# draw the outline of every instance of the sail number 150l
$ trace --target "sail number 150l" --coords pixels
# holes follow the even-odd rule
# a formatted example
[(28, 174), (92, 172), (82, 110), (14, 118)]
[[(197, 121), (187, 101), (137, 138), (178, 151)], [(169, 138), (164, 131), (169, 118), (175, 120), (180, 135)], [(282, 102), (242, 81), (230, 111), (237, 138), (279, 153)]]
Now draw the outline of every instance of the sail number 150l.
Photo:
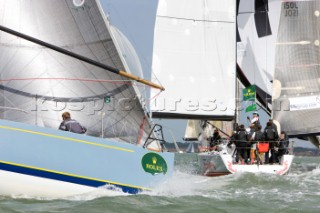
[(285, 2), (284, 4), (285, 14), (286, 18), (287, 16), (291, 17), (294, 16), (298, 16), (298, 7), (296, 3), (297, 2)]

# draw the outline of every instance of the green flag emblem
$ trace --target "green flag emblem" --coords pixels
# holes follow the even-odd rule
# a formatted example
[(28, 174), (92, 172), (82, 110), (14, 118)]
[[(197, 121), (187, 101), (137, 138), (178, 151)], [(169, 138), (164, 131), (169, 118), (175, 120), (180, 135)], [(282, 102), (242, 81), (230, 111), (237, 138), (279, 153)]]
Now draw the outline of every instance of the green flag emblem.
[(256, 109), (257, 108), (255, 103), (247, 107), (246, 108), (245, 112), (255, 111)]
[(246, 101), (254, 101), (256, 97), (256, 87), (257, 86), (253, 85), (248, 87), (244, 89), (243, 90), (243, 100)]

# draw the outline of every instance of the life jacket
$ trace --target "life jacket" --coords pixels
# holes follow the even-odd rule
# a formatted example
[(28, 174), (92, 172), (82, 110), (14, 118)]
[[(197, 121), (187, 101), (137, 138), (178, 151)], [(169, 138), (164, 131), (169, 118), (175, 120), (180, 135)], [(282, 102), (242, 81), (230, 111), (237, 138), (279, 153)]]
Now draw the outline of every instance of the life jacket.
[(263, 141), (264, 140), (264, 136), (262, 132), (260, 131), (256, 131), (255, 138), (255, 142), (259, 141)]
[(276, 134), (275, 130), (271, 127), (267, 127), (265, 130), (265, 136), (266, 140), (272, 141), (276, 139)]
[(241, 130), (239, 130), (236, 136), (236, 138), (238, 146), (246, 146), (247, 139), (248, 135), (246, 131), (243, 129)]

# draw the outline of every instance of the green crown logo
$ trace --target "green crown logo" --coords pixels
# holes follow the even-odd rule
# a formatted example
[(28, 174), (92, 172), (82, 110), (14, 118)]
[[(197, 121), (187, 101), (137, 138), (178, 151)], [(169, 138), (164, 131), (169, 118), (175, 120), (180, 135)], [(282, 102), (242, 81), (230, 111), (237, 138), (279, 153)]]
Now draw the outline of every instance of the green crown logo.
[(157, 163), (157, 159), (158, 158), (154, 157), (152, 159), (153, 164), (156, 164)]

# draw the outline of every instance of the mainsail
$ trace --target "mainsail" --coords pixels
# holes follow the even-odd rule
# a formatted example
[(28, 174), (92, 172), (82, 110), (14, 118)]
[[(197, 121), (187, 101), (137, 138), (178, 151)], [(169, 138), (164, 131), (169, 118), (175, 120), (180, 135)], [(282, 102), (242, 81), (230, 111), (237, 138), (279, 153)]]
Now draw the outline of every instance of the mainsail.
[(273, 116), (281, 125), (281, 129), (287, 131), (290, 136), (316, 135), (320, 133), (319, 119), (320, 109), (320, 77), (319, 66), (320, 54), (319, 49), (320, 43), (319, 39), (320, 19), (320, 1), (294, 1), (288, 2), (286, 1), (282, 3), (282, 8), (276, 50), (276, 59), (275, 72), (273, 86)]
[(237, 46), (237, 61), (239, 66), (238, 69), (244, 76), (239, 75), (240, 81), (247, 86), (255, 84), (257, 87), (257, 94), (260, 102), (266, 107), (271, 103), (272, 85), (275, 63), (275, 45), (277, 37), (281, 7), (281, 1), (277, 0), (238, 0), (238, 17), (237, 21), (239, 34)]
[(156, 90), (151, 90), (151, 97), (155, 97), (154, 101), (151, 105), (152, 116), (157, 117), (168, 118), (233, 120), (235, 113), (235, 87), (236, 77), (235, 73), (236, 57), (236, 14), (236, 2), (233, 0), (226, 0), (222, 1), (218, 0), (178, 0), (174, 1), (168, 0), (159, 0), (155, 27), (153, 55), (153, 82), (157, 80), (167, 89), (159, 95)]
[[(151, 128), (137, 94), (136, 86), (142, 86), (125, 78), (79, 60), (4, 32), (0, 32), (0, 118), (10, 120), (52, 128), (58, 128), (63, 111), (70, 111), (73, 117), (87, 127), (89, 135), (119, 139), (131, 143), (137, 143), (148, 135)], [(48, 0), (32, 1), (3, 0), (0, 4), (0, 25), (30, 36), (91, 59), (100, 63), (108, 65), (120, 70), (125, 70), (130, 73), (130, 68), (128, 64), (136, 64), (135, 68), (139, 68), (139, 62), (136, 63), (125, 61), (124, 56), (118, 53), (127, 49), (124, 46), (125, 36), (114, 27), (110, 27), (107, 19), (99, 5), (99, 1), (87, 1), (83, 4), (76, 4), (77, 1), (68, 0), (64, 1), (54, 1)]]

